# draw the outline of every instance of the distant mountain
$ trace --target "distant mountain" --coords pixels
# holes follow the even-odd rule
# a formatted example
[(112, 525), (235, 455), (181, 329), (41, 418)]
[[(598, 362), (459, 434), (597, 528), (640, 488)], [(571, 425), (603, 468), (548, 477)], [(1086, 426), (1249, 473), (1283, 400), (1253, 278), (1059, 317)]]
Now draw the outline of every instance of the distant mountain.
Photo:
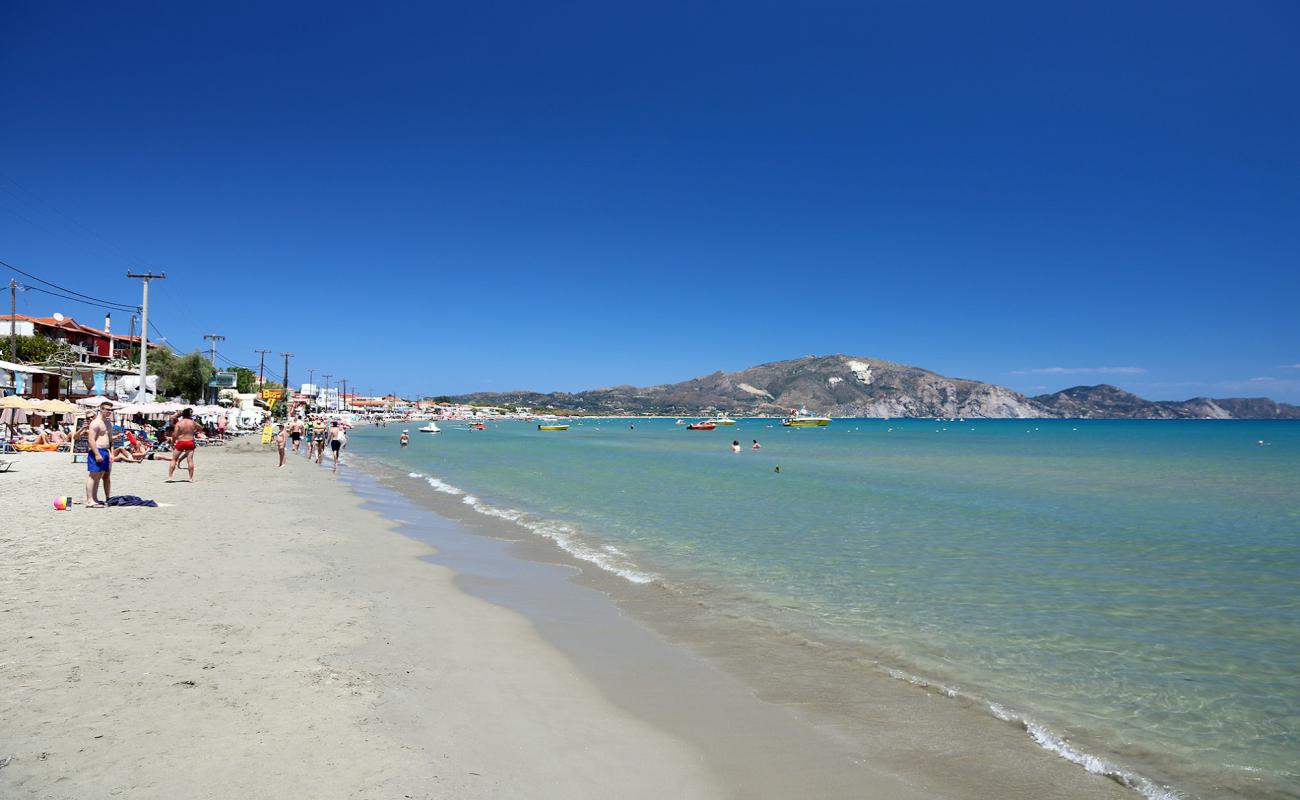
[(586, 414), (650, 414), (696, 416), (723, 413), (738, 415), (780, 415), (799, 407), (836, 417), (1111, 418), (1155, 419), (1200, 418), (1300, 419), (1300, 408), (1264, 399), (1221, 399), (1197, 398), (1186, 401), (1149, 401), (1110, 385), (1073, 388), (1031, 398), (995, 384), (943, 376), (933, 372), (880, 359), (836, 354), (767, 363), (736, 372), (717, 372), (678, 383), (640, 388), (625, 385), (572, 393), (503, 392), (462, 395), (455, 400), (482, 405), (541, 407)]
[(1266, 398), (1238, 398), (1216, 399), (1200, 397), (1184, 401), (1149, 401), (1114, 386), (1104, 384), (1095, 386), (1081, 386), (1030, 398), (1053, 416), (1075, 418), (1175, 419), (1300, 419), (1300, 406), (1278, 403)]

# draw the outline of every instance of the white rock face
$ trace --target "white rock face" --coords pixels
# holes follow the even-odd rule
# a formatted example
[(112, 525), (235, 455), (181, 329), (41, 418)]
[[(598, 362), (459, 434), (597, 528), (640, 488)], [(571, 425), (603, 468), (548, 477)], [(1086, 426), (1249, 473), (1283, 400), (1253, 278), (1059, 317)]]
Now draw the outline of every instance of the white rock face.
[(854, 360), (850, 360), (846, 364), (854, 374), (857, 380), (864, 385), (872, 383), (873, 379), (870, 363)]
[(833, 376), (826, 379), (829, 386), (833, 387), (844, 381), (841, 377)]
[(737, 388), (750, 394), (757, 396), (764, 397), (768, 399), (773, 399), (773, 396), (768, 392), (746, 383), (737, 383)]

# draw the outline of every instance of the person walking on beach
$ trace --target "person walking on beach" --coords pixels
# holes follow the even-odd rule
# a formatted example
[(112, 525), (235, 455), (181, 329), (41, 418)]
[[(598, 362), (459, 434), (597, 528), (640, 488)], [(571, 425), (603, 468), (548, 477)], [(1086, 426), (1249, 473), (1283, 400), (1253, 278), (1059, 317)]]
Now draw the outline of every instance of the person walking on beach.
[[(87, 455), (87, 476), (85, 488), (85, 503), (87, 508), (105, 508), (107, 499), (111, 496), (110, 476), (112, 463), (111, 448), (112, 441), (109, 418), (112, 405), (106, 402), (100, 404), (98, 412), (88, 426), (87, 433), (89, 448)], [(104, 502), (98, 498), (98, 491), (102, 481), (104, 492)]]
[(195, 479), (195, 462), (196, 438), (199, 428), (198, 424), (192, 419), (192, 408), (185, 408), (172, 427), (171, 435), (173, 446), (173, 457), (168, 470), (167, 481), (171, 481), (175, 470), (182, 456), (187, 458), (187, 469), (189, 480), (192, 484)]
[(331, 439), (330, 444), (334, 461), (333, 468), (333, 472), (337, 472), (341, 451), (346, 447), (347, 441), (346, 431), (342, 424), (336, 421), (331, 431)]
[(312, 439), (308, 454), (309, 459), (314, 455), (317, 465), (322, 461), (325, 446), (326, 436), (326, 428), (325, 423), (322, 419), (318, 418), (312, 422)]
[(295, 454), (299, 452), (302, 437), (304, 428), (301, 419), (294, 417), (291, 422), (289, 428), (289, 436), (292, 441), (292, 449)]

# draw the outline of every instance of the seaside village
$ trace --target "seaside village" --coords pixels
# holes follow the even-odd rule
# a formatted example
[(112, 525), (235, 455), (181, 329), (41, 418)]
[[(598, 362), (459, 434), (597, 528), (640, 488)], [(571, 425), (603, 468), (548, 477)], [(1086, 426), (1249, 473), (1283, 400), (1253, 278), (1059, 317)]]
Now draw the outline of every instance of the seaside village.
[[(57, 451), (85, 454), (89, 448), (84, 432), (87, 422), (107, 403), (113, 428), (112, 450), (136, 459), (169, 450), (168, 431), (172, 421), (188, 408), (198, 426), (194, 437), (198, 445), (218, 445), (239, 434), (272, 432), (274, 422), (323, 420), (341, 427), (404, 421), (527, 417), (531, 410), (472, 406), (387, 395), (371, 396), (349, 389), (346, 378), (307, 368), (307, 379), (293, 387), (290, 374), (292, 353), (259, 351), (257, 362), (242, 365), (219, 350), (220, 336), (207, 337), (212, 346), (207, 353), (177, 354), (165, 342), (152, 341), (136, 330), (137, 318), (132, 316), (127, 332), (114, 331), (111, 315), (106, 315), (101, 328), (56, 312), (48, 316), (0, 315), (0, 451), (7, 459), (24, 452)], [(0, 470), (14, 463), (0, 459)]]

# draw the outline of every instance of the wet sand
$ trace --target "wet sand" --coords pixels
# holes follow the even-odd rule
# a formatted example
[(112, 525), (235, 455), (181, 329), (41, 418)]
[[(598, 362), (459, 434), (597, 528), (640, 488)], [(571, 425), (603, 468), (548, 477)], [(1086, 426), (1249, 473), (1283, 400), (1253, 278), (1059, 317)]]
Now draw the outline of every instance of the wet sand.
[(689, 614), (689, 599), (618, 587), (501, 520), (487, 520), (451, 500), (424, 496), (382, 470), (329, 472), (291, 455), (284, 470), (256, 444), (201, 451), (197, 484), (163, 482), (165, 464), (118, 465), (115, 493), (155, 498), (162, 508), (53, 511), (55, 494), (79, 496), (84, 467), (52, 453), (23, 456), (13, 474), (0, 476), (0, 543), (7, 558), (0, 593), (0, 719), (0, 795), (7, 797), (523, 797), (1132, 798), (1136, 794), (1036, 749), (1013, 727), (952, 714), (956, 704), (895, 680), (865, 681), (846, 715), (839, 687), (826, 686), (819, 653), (780, 647), (767, 664), (755, 664), (746, 626), (706, 626)]
[(55, 511), (50, 504), (55, 494), (79, 495), (85, 467), (55, 454), (24, 455), (0, 484), (4, 570), (0, 598), (0, 763), (0, 795), (8, 798), (165, 797), (246, 798), (557, 797), (716, 797), (725, 795), (697, 750), (613, 705), (520, 615), (458, 591), (448, 569), (421, 560), (430, 547), (398, 534), (328, 474), (298, 458), (276, 471), (273, 455), (201, 450), (196, 484), (164, 483), (165, 464), (117, 465), (115, 492), (156, 499), (164, 507)]

